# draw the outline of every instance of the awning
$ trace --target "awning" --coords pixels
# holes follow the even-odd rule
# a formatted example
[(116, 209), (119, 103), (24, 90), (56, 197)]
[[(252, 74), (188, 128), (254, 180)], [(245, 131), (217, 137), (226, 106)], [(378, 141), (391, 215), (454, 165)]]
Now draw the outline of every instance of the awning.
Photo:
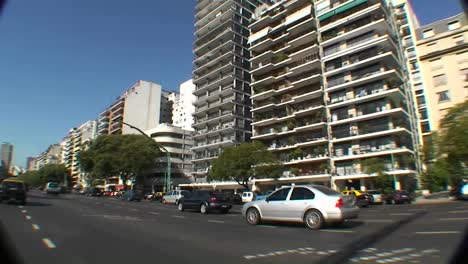
[(355, 0), (353, 1), (348, 3), (340, 7), (335, 10), (335, 14), (339, 14), (344, 12), (359, 5), (363, 4), (367, 2), (367, 0)]
[(308, 6), (286, 17), (285, 21), (285, 25), (291, 24), (292, 23), (298, 20), (311, 14), (312, 8), (311, 6)]
[(335, 14), (335, 10), (331, 10), (333, 11), (330, 11), (320, 16), (319, 17), (319, 21), (323, 21), (331, 17)]

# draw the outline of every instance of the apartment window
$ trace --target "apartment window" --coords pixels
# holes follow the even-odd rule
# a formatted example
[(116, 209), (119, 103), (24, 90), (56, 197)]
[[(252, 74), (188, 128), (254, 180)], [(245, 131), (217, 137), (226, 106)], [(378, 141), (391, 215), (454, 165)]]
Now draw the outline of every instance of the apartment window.
[(424, 30), (422, 33), (424, 39), (434, 36), (434, 32), (432, 28), (430, 29)]
[(433, 76), (433, 85), (436, 87), (440, 86), (448, 84), (447, 83), (447, 78), (445, 74), (440, 74), (442, 75)]
[(430, 63), (431, 69), (433, 71), (440, 69), (444, 68), (443, 67), (443, 64), (441, 58), (439, 58), (437, 59), (432, 60), (428, 63)]
[(421, 129), (423, 133), (427, 133), (431, 131), (430, 126), (428, 122), (425, 122), (421, 123)]
[(453, 36), (453, 40), (455, 44), (456, 45), (460, 45), (464, 43), (464, 39), (463, 35), (459, 35), (454, 37)]
[(468, 68), (463, 69), (461, 70), (462, 80), (466, 82), (467, 80), (468, 82)]
[(460, 63), (468, 62), (468, 53), (466, 50), (465, 52), (457, 53), (456, 56), (457, 63), (462, 64)]
[(414, 60), (410, 62), (410, 67), (411, 71), (414, 71), (419, 69), (419, 66), (417, 61), (415, 60)]
[(448, 28), (449, 30), (453, 30), (457, 29), (461, 27), (460, 23), (457, 19), (456, 21), (451, 21), (453, 22), (448, 23)]
[(440, 103), (450, 101), (449, 94), (448, 90), (440, 92), (437, 93), (438, 97), (438, 102)]

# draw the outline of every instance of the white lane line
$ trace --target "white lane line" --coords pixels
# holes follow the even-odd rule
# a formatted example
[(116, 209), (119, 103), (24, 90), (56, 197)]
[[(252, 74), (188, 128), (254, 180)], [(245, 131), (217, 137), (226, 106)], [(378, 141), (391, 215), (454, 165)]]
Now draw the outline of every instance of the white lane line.
[(448, 211), (448, 213), (454, 213), (452, 214), (461, 213), (468, 213), (468, 210), (459, 210), (455, 211)]
[(411, 213), (391, 213), (388, 215), (397, 216), (405, 216), (414, 215)]
[(217, 223), (226, 223), (224, 221), (212, 220), (208, 220), (208, 222)]
[(370, 223), (375, 222), (377, 223), (382, 222), (386, 223), (390, 222), (394, 222), (394, 220), (388, 219), (367, 219), (365, 220), (361, 220), (364, 222), (368, 222)]
[(139, 211), (139, 209), (130, 209), (133, 211)]
[(21, 209), (25, 207), (23, 206), (17, 206)]
[(174, 215), (172, 215), (172, 217), (177, 218), (186, 218), (184, 216)]
[(150, 214), (157, 215), (161, 214), (158, 212), (147, 212)]
[(259, 225), (259, 227), (268, 228), (278, 228), (274, 226), (263, 225)]
[(461, 232), (459, 231), (428, 231), (426, 232), (415, 232), (415, 234), (424, 235), (429, 235), (446, 234), (458, 234)]
[(468, 220), (468, 218), (441, 218), (438, 220), (443, 221), (455, 221)]
[(31, 216), (27, 215), (25, 216), (27, 220), (31, 220)]
[(56, 248), (56, 246), (51, 240), (47, 238), (43, 238), (42, 241), (49, 249)]
[(41, 228), (36, 224), (32, 224), (33, 231), (34, 230), (38, 230)]
[(20, 211), (23, 213), (27, 213), (27, 211), (25, 210)]
[(319, 230), (319, 231), (323, 232), (327, 232), (342, 233), (353, 233), (356, 231), (348, 230), (340, 230), (326, 229), (322, 229), (324, 230)]

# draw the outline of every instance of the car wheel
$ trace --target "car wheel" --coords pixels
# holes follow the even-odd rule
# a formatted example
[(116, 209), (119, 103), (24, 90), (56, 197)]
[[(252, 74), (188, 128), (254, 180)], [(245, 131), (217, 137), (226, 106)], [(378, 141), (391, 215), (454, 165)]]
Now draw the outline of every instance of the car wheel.
[(182, 212), (183, 210), (184, 212), (184, 208), (183, 203), (178, 203), (178, 210)]
[(260, 223), (260, 215), (257, 209), (253, 208), (251, 208), (247, 210), (246, 216), (246, 220), (248, 223), (252, 225), (256, 225)]
[(304, 222), (307, 227), (308, 228), (314, 230), (320, 229), (324, 221), (323, 222), (323, 217), (321, 213), (319, 211), (315, 210), (311, 210), (307, 211), (304, 217)]
[(179, 203), (179, 201), (177, 200), (175, 200), (175, 205), (178, 205)]
[(200, 207), (200, 212), (203, 214), (207, 214), (208, 212), (208, 208), (206, 204), (204, 202)]
[(167, 203), (165, 199), (161, 199), (163, 200), (161, 201), (164, 205), (165, 204)]

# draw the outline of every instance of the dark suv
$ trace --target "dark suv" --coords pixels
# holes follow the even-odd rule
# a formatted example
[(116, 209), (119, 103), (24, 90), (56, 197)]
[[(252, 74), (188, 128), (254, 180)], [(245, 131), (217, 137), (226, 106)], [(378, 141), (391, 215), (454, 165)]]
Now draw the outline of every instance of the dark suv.
[(14, 201), (18, 202), (23, 205), (26, 204), (26, 187), (24, 183), (25, 182), (14, 180), (4, 180), (4, 181), (0, 183), (0, 202), (4, 200), (8, 201)]
[(385, 200), (387, 204), (402, 204), (406, 203), (410, 204), (412, 201), (412, 196), (409, 192), (402, 190), (400, 191), (396, 191), (387, 195), (386, 194)]
[(210, 211), (217, 210), (221, 211), (223, 213), (227, 213), (232, 207), (231, 203), (226, 195), (220, 192), (216, 192), (205, 190), (195, 190), (187, 196), (185, 196), (179, 200), (178, 207), (179, 211), (183, 211), (187, 209), (199, 210), (201, 213), (206, 214)]

